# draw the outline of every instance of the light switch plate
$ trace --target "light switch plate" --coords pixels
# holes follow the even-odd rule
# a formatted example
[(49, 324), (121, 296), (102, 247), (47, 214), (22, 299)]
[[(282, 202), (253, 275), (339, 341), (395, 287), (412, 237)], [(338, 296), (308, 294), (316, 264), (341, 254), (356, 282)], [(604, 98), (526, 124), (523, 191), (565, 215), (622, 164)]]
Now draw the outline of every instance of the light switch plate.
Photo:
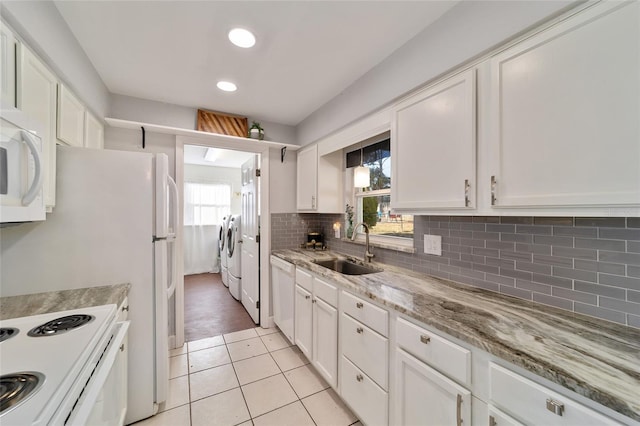
[(442, 255), (442, 237), (438, 235), (434, 235), (424, 234), (424, 253), (429, 254), (440, 256)]

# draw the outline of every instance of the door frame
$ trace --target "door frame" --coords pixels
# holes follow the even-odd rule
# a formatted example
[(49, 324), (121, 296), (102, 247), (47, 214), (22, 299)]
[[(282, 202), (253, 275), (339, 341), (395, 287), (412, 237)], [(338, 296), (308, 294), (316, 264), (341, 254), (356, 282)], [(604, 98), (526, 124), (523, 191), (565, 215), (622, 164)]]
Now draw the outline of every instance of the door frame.
[[(248, 152), (260, 155), (260, 167), (261, 173), (259, 185), (260, 195), (259, 205), (260, 209), (260, 290), (260, 327), (274, 327), (273, 317), (268, 314), (271, 310), (269, 288), (269, 259), (271, 243), (271, 227), (269, 183), (270, 173), (269, 144), (256, 150), (256, 145), (249, 140), (246, 145), (239, 141), (229, 141), (228, 136), (211, 134), (206, 134), (201, 137), (176, 135), (175, 150), (175, 175), (178, 188), (178, 223), (183, 223), (184, 203), (184, 145), (193, 145)], [(185, 341), (184, 330), (184, 252), (183, 227), (179, 226), (176, 233), (177, 268), (176, 297), (176, 331), (175, 342), (170, 342), (170, 347), (182, 347)]]

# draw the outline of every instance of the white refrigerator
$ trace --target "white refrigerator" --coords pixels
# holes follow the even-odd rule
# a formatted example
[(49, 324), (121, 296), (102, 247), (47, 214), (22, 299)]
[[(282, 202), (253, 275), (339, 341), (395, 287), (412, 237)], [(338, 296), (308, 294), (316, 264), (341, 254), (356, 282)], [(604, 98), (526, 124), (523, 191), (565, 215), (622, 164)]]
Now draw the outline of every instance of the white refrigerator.
[(169, 374), (168, 359), (168, 302), (176, 288), (175, 235), (177, 212), (177, 189), (168, 172), (168, 159), (166, 155), (65, 147), (57, 147), (57, 199), (55, 208), (44, 222), (28, 223), (0, 230), (1, 257), (0, 266), (0, 296), (6, 296), (125, 283), (131, 283), (129, 298), (129, 345), (128, 404), (126, 424), (154, 415), (159, 404), (167, 399)]

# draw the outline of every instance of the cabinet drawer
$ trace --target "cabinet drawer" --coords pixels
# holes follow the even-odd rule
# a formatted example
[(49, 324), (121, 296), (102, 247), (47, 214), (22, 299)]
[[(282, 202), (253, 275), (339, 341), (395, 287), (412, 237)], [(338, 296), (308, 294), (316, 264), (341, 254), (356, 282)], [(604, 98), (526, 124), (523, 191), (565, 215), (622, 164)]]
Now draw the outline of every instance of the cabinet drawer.
[(421, 360), (453, 379), (462, 384), (468, 386), (470, 385), (471, 371), (471, 352), (435, 334), (409, 322), (401, 318), (398, 318), (397, 325), (397, 341), (398, 345)]
[(296, 284), (300, 285), (303, 288), (310, 292), (314, 291), (313, 290), (312, 281), (313, 283), (313, 276), (308, 272), (299, 268), (296, 268)]
[(492, 405), (489, 405), (488, 409), (489, 421), (489, 426), (524, 426), (524, 425), (506, 414), (498, 409)]
[(373, 426), (388, 425), (388, 393), (375, 384), (372, 380), (345, 357), (341, 357), (341, 374), (340, 379), (341, 395), (361, 421), (365, 424)]
[(385, 336), (388, 337), (388, 312), (362, 299), (344, 291), (342, 293), (343, 298), (341, 305), (342, 311), (347, 313), (352, 317), (376, 331)]
[(313, 282), (313, 290), (314, 296), (318, 297), (333, 307), (337, 307), (338, 291), (337, 287), (322, 280), (316, 277)]
[(340, 334), (342, 341), (342, 353), (346, 357), (363, 371), (380, 386), (384, 389), (388, 391), (388, 354), (389, 350), (388, 339), (375, 332), (370, 328), (353, 319), (349, 316), (343, 313), (341, 319), (340, 328), (341, 326)]
[(590, 425), (613, 425), (618, 424), (613, 420), (598, 413), (572, 400), (500, 366), (490, 363), (490, 398), (493, 403), (510, 415), (526, 424), (565, 425), (585, 426)]

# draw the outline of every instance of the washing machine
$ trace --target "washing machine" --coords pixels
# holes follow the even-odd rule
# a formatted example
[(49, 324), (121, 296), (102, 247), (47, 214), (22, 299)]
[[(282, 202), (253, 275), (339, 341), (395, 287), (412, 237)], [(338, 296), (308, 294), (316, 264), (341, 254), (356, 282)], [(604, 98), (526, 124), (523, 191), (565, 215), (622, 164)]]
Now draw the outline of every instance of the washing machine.
[(220, 260), (221, 268), (220, 270), (222, 283), (227, 287), (229, 287), (228, 280), (228, 256), (226, 248), (227, 238), (227, 232), (230, 219), (232, 215), (226, 215), (222, 220), (220, 225), (219, 238), (218, 244)]
[(241, 296), (241, 215), (233, 215), (230, 220), (227, 232), (227, 237), (226, 248), (228, 256), (228, 274), (229, 290), (231, 294), (236, 300), (240, 300)]

